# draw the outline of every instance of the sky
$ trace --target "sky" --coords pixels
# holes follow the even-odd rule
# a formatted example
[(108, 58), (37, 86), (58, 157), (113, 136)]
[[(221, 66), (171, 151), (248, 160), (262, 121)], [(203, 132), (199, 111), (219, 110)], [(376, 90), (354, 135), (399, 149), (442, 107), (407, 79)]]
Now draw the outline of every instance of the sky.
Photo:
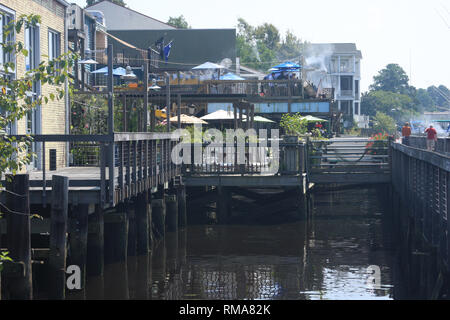
[[(301, 39), (314, 43), (332, 43), (344, 42), (355, 43), (363, 55), (361, 88), (364, 92), (373, 81), (373, 77), (389, 63), (398, 63), (410, 77), (410, 84), (418, 88), (425, 88), (431, 85), (444, 85), (450, 88), (450, 0), (339, 0), (304, 1), (280, 0), (244, 0), (210, 1), (204, 0), (171, 0), (161, 1), (125, 0), (128, 7), (164, 22), (173, 17), (183, 15), (193, 28), (236, 28), (238, 18), (243, 18), (252, 25), (259, 25), (267, 22), (276, 26), (284, 34), (288, 29)], [(81, 6), (85, 6), (85, 0), (71, 0)]]

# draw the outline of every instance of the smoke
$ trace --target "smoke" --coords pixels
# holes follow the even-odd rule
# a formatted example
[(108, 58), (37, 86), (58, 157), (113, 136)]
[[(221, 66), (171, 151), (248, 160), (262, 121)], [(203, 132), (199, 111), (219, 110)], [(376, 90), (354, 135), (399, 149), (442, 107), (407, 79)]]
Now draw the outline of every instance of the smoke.
[[(437, 132), (439, 137), (448, 136), (447, 128), (448, 128), (450, 122), (436, 122), (436, 115), (422, 115), (420, 116), (416, 116), (409, 121), (412, 127), (413, 134), (423, 134), (426, 128), (432, 125)], [(449, 119), (448, 115), (444, 116), (445, 120)]]
[(330, 59), (333, 54), (334, 50), (334, 45), (330, 44), (322, 44), (318, 45), (308, 46), (305, 51), (305, 57), (306, 67), (327, 73), (328, 73), (328, 66), (330, 62)]
[(304, 53), (305, 62), (305, 66), (304, 66), (307, 71), (306, 77), (308, 81), (312, 82), (317, 87), (321, 81), (322, 87), (327, 88), (332, 88), (333, 86), (331, 81), (331, 77), (328, 75), (329, 71), (329, 67), (334, 50), (334, 45), (330, 44), (316, 44), (307, 46)]

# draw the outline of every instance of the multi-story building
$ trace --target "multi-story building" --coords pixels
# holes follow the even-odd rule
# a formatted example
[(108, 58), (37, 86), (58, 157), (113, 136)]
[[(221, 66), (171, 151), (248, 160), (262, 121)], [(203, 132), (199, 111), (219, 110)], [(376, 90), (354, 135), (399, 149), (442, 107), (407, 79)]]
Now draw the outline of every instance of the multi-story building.
[[(15, 61), (16, 67), (15, 71), (5, 76), (13, 78), (23, 78), (27, 70), (35, 69), (41, 62), (50, 60), (59, 56), (67, 51), (66, 12), (68, 3), (63, 0), (0, 0), (0, 16), (2, 29), (6, 24), (20, 16), (34, 14), (40, 16), (41, 22), (33, 27), (24, 27), (20, 33), (13, 35), (17, 41), (21, 41), (28, 51), (28, 56), (19, 55)], [(38, 106), (32, 110), (23, 118), (11, 125), (10, 134), (67, 134), (69, 129), (68, 116), (68, 98), (60, 100), (50, 101), (46, 104)], [(32, 150), (37, 155), (28, 170), (42, 169), (42, 156), (45, 151), (46, 159), (50, 159), (50, 151), (54, 157), (56, 150), (56, 163), (58, 167), (65, 166), (67, 162), (68, 147), (67, 143), (46, 143), (44, 151), (41, 143), (33, 143)], [(43, 85), (38, 81), (32, 85), (30, 93), (33, 97), (46, 96), (56, 92), (55, 86), (47, 84)], [(9, 60), (13, 59), (13, 55), (6, 55), (0, 47), (0, 65)], [(49, 161), (46, 161), (48, 167)]]
[(361, 102), (361, 67), (362, 53), (357, 48), (355, 43), (322, 43), (320, 44), (310, 44), (307, 48), (305, 54), (305, 60), (307, 67), (313, 66), (316, 72), (321, 72), (325, 75), (322, 80), (321, 86), (325, 89), (332, 89), (334, 92), (334, 100), (336, 101), (338, 109), (343, 113), (344, 127), (350, 126), (352, 118), (361, 128), (368, 127), (368, 117), (361, 114), (360, 102)]

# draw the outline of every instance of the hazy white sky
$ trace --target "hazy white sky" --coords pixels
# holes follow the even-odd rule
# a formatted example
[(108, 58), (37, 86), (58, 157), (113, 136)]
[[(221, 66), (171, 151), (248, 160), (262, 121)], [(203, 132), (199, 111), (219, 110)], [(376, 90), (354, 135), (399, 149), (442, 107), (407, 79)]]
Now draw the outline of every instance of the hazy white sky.
[[(361, 89), (366, 90), (375, 74), (389, 63), (399, 63), (411, 78), (411, 84), (419, 88), (442, 84), (450, 88), (450, 0), (379, 0), (375, 1), (365, 0), (326, 0), (316, 1), (260, 0), (256, 1), (240, 0), (213, 1), (201, 0), (177, 0), (167, 1), (125, 0), (128, 7), (165, 22), (172, 16), (184, 15), (186, 19), (193, 28), (236, 28), (238, 17), (242, 17), (254, 26), (266, 22), (274, 24), (283, 34), (289, 29), (302, 39), (311, 42), (354, 42), (363, 53)], [(85, 0), (73, 0), (81, 6), (85, 7)]]

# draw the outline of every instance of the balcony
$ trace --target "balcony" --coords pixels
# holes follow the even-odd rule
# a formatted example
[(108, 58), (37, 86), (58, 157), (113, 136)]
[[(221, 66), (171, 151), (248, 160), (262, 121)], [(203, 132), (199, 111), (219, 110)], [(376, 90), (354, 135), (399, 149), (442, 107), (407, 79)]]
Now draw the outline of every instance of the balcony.
[(353, 90), (341, 90), (339, 95), (338, 93), (339, 98), (340, 97), (351, 98), (354, 98), (354, 95)]

